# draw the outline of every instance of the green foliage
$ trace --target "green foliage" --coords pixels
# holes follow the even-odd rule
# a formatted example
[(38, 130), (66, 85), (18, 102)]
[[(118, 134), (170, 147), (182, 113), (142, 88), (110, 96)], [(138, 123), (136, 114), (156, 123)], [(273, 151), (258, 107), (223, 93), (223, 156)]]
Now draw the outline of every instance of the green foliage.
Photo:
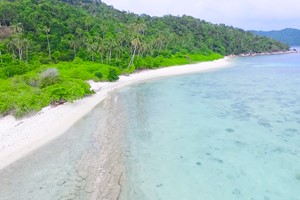
[[(62, 77), (67, 78), (71, 78), (85, 80), (90, 80), (92, 79), (96, 81), (103, 80), (108, 80), (109, 70), (111, 66), (103, 64), (91, 62), (86, 62), (81, 60), (80, 62), (62, 62), (55, 65), (54, 66), (58, 69), (61, 76)], [(98, 73), (98, 75), (102, 75), (101, 77), (97, 76)]]
[(200, 62), (205, 61), (211, 61), (223, 58), (223, 56), (219, 54), (215, 53), (212, 53), (208, 55), (198, 54), (188, 54), (188, 57), (193, 61), (197, 61), (195, 62), (202, 61)]
[(17, 117), (21, 117), (30, 112), (39, 110), (43, 107), (49, 105), (49, 99), (41, 93), (40, 89), (32, 87), (28, 85), (23, 81), (22, 81), (24, 77), (17, 77), (11, 80), (1, 80), (0, 83), (1, 87), (0, 92), (0, 114), (4, 115), (10, 113), (14, 114)]
[[(31, 65), (27, 63), (18, 61), (14, 61), (11, 63), (3, 63), (1, 67), (0, 66), (1, 71), (0, 76), (3, 78), (16, 76), (14, 75), (21, 75), (26, 73), (32, 70), (36, 67), (35, 65)], [(2, 76), (1, 74), (2, 72)]]
[(192, 54), (176, 53), (176, 55), (171, 55), (171, 57), (166, 58), (161, 55), (154, 58), (149, 56), (144, 58), (138, 57), (135, 61), (135, 65), (138, 69), (153, 68), (157, 68), (163, 66), (168, 67), (166, 66), (182, 65), (191, 63), (196, 62), (210, 61), (218, 59), (223, 58), (223, 56), (219, 54), (215, 53), (208, 53), (205, 55), (200, 53), (196, 54)]
[(59, 101), (73, 101), (77, 99), (81, 98), (86, 95), (91, 94), (90, 87), (84, 80), (73, 78), (67, 77), (69, 78), (64, 77), (58, 78), (58, 72), (56, 68), (49, 68), (46, 66), (44, 66), (46, 70), (42, 70), (41, 74), (39, 70), (27, 73), (23, 75), (4, 80), (5, 79), (0, 79), (0, 115), (5, 115), (10, 113), (17, 117), (21, 117), (31, 112), (35, 112), (52, 103)]
[(16, 101), (14, 107), (13, 113), (17, 118), (22, 117), (27, 114), (31, 112), (36, 112), (43, 108), (45, 106), (49, 105), (49, 98), (42, 93), (41, 92), (40, 90), (32, 88), (27, 87), (22, 90), (20, 90), (20, 94), (16, 96)]
[(74, 64), (79, 64), (83, 63), (83, 60), (81, 58), (77, 57), (75, 57), (73, 61)]
[[(1, 24), (0, 35), (3, 39), (0, 43), (0, 62), (10, 64), (16, 60), (23, 62), (47, 64), (54, 62), (71, 61), (77, 62), (84, 61), (91, 61), (118, 67), (122, 70), (131, 65), (130, 60), (134, 60), (134, 54), (143, 58), (150, 56), (154, 58), (161, 56), (165, 58), (170, 58), (178, 53), (186, 55), (195, 51), (199, 53), (214, 52), (223, 55), (271, 51), (288, 50), (289, 46), (267, 38), (256, 36), (250, 32), (224, 25), (225, 24), (216, 25), (186, 15), (179, 17), (169, 15), (162, 17), (152, 17), (145, 15), (137, 15), (119, 11), (99, 1), (75, 1), (53, 0), (29, 1), (17, 0), (13, 1), (3, 0), (0, 4), (0, 20)], [(27, 69), (14, 67), (13, 71), (9, 67), (6, 75), (10, 77), (26, 73)], [(153, 66), (157, 66), (160, 61), (156, 60)]]
[(122, 72), (122, 74), (126, 74), (124, 75), (129, 74), (130, 74), (134, 72), (135, 71), (135, 67), (136, 66), (132, 65), (128, 68), (125, 68)]
[(60, 84), (58, 84), (52, 85), (44, 89), (43, 92), (50, 98), (51, 102), (61, 101), (62, 100), (69, 101), (71, 102), (75, 100), (83, 97), (87, 94), (92, 94), (92, 93), (89, 89), (90, 86), (85, 82), (81, 80), (75, 79), (70, 79), (65, 81), (64, 81)]
[(6, 114), (14, 108), (14, 102), (16, 101), (14, 97), (15, 95), (15, 91), (13, 87), (11, 82), (8, 80), (1, 80), (0, 78), (0, 86), (1, 84), (0, 91), (0, 114), (4, 115)]
[(99, 81), (103, 76), (101, 72), (95, 72), (95, 75), (98, 79), (99, 77)]
[(116, 69), (111, 68), (109, 71), (109, 73), (107, 79), (110, 81), (115, 81), (119, 79), (118, 74)]
[(196, 62), (213, 60), (221, 58), (225, 55), (247, 53), (280, 51), (290, 49), (287, 45), (264, 37), (256, 36), (249, 32), (223, 25), (216, 25), (189, 16), (175, 17), (177, 16), (152, 17), (145, 15), (138, 15), (117, 10), (99, 1), (86, 0), (82, 1), (78, 0), (1, 0), (0, 5), (0, 115), (12, 113), (19, 118), (27, 113), (38, 111), (43, 107), (58, 101), (73, 101), (91, 93), (89, 86), (85, 81), (89, 80), (100, 81), (118, 81), (118, 75), (131, 73), (138, 69), (155, 68), (166, 66), (181, 65)]
[(7, 77), (4, 69), (2, 68), (0, 68), (0, 79), (6, 79)]

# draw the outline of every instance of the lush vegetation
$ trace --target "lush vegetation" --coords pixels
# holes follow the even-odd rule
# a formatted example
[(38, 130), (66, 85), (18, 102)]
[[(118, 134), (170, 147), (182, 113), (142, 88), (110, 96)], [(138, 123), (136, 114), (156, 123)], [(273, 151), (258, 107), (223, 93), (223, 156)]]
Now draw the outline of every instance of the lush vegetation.
[(300, 45), (300, 30), (296, 29), (288, 28), (285, 29), (276, 31), (251, 31), (255, 34), (268, 37), (279, 41), (287, 44), (296, 46)]
[(188, 16), (177, 17), (168, 15), (163, 17), (151, 17), (147, 15), (139, 15), (117, 10), (99, 1), (85, 0), (0, 0), (0, 115), (12, 113), (16, 116), (22, 116), (27, 113), (38, 110), (51, 103), (55, 104), (67, 101), (72, 101), (92, 93), (89, 89), (89, 85), (85, 81), (91, 79), (98, 81), (114, 81), (118, 79), (118, 75), (125, 73), (131, 73), (136, 69), (153, 68), (218, 59), (225, 55), (234, 54), (287, 50), (288, 46), (279, 42), (231, 27), (222, 24), (216, 25)]

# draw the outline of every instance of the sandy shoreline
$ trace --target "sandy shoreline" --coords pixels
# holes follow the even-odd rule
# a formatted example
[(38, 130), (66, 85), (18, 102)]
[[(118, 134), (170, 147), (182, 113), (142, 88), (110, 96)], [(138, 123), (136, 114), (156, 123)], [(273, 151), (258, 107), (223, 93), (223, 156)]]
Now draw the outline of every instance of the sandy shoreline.
[(91, 88), (96, 91), (96, 94), (84, 98), (73, 103), (68, 103), (54, 108), (50, 107), (46, 107), (36, 114), (30, 117), (19, 120), (15, 120), (11, 115), (0, 119), (0, 170), (17, 160), (25, 156), (34, 150), (44, 145), (67, 131), (70, 127), (87, 114), (98, 104), (106, 98), (108, 94), (116, 89), (132, 84), (152, 79), (191, 73), (204, 72), (224, 68), (229, 66), (229, 58), (225, 58), (216, 61), (193, 64), (182, 66), (177, 66), (144, 71), (126, 76), (121, 76), (117, 82), (111, 83), (96, 83), (90, 81)]

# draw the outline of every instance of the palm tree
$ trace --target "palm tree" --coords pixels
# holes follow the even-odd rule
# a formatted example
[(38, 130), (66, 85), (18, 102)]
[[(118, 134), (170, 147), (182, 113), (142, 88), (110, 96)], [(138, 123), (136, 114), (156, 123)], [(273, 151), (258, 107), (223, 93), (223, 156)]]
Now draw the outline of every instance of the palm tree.
[(106, 41), (106, 46), (108, 51), (107, 54), (108, 54), (107, 57), (107, 64), (111, 64), (111, 59), (113, 50), (116, 46), (117, 45), (114, 39), (115, 38), (109, 37)]
[(51, 51), (50, 44), (49, 35), (51, 30), (50, 27), (45, 26), (44, 29), (44, 30), (46, 34), (48, 47), (48, 53), (50, 60), (51, 58)]
[(11, 51), (13, 55), (14, 59), (16, 56), (15, 51), (15, 47), (13, 42), (12, 39), (10, 40), (9, 41), (6, 46), (7, 46), (8, 51)]
[(84, 29), (85, 27), (86, 31), (89, 31), (92, 26), (93, 22), (92, 18), (88, 17), (87, 16), (84, 20)]
[(141, 40), (140, 42), (139, 38), (134, 38), (131, 42), (131, 44), (133, 48), (133, 52), (129, 63), (128, 68), (133, 64), (136, 52), (141, 43)]
[(16, 57), (16, 53), (14, 52), (17, 52), (19, 60), (22, 60), (23, 56), (23, 50), (25, 42), (25, 40), (20, 37), (12, 37), (10, 41), (8, 42), (7, 46), (8, 50), (11, 50), (12, 52), (14, 57)]
[(105, 49), (104, 44), (103, 46), (103, 42), (99, 42), (101, 43), (97, 43), (97, 47), (96, 50), (100, 55), (102, 65), (103, 63), (103, 56)]
[(125, 49), (125, 46), (127, 46), (126, 35), (124, 32), (120, 32), (118, 33), (117, 34), (115, 40), (115, 48), (116, 54), (115, 58), (116, 62), (119, 60), (122, 54), (124, 49)]
[(136, 52), (140, 46), (142, 42), (141, 41), (142, 37), (145, 33), (146, 28), (147, 28), (145, 24), (143, 23), (135, 23), (130, 25), (129, 26), (129, 30), (131, 30), (131, 32), (130, 32), (132, 37), (131, 44), (133, 50), (132, 53), (131, 58), (129, 63), (128, 68), (134, 63), (134, 60)]
[(144, 35), (145, 33), (145, 31), (147, 28), (146, 24), (142, 23), (134, 23), (129, 26), (129, 27), (133, 34), (138, 35)]
[(160, 32), (157, 38), (156, 37), (155, 46), (156, 50), (157, 49), (159, 55), (162, 49), (163, 49), (165, 45), (165, 40), (166, 42), (167, 38), (164, 34), (165, 33)]
[(22, 23), (18, 23), (16, 24), (11, 26), (11, 30), (13, 34), (23, 33), (21, 32), (23, 32)]
[(17, 37), (13, 39), (13, 44), (14, 42), (15, 47), (17, 50), (19, 58), (19, 60), (22, 60), (23, 54), (23, 52), (24, 42), (21, 38)]
[(92, 62), (94, 62), (95, 61), (94, 56), (94, 54), (97, 50), (97, 43), (88, 43), (87, 46), (87, 50), (91, 55)]
[(75, 31), (75, 35), (79, 37), (80, 38), (82, 38), (84, 34), (84, 30), (82, 28), (78, 27), (77, 27)]
[(26, 58), (27, 62), (29, 59), (29, 51), (28, 50), (30, 45), (30, 41), (29, 40), (25, 38), (23, 41), (24, 46), (26, 54)]
[(79, 41), (73, 37), (73, 38), (69, 40), (69, 44), (70, 46), (73, 50), (74, 58), (76, 57), (76, 52), (77, 54), (76, 50), (79, 46)]
[(153, 50), (153, 48), (151, 42), (143, 42), (142, 44), (141, 42), (140, 49), (138, 54), (140, 57), (140, 54), (143, 58), (144, 54), (148, 55), (147, 54), (153, 55), (151, 54)]

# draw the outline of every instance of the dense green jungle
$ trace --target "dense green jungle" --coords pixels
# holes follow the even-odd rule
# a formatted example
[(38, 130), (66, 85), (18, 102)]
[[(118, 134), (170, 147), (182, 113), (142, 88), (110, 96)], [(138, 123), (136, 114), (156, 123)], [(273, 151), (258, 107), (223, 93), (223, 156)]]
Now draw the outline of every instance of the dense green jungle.
[(161, 17), (153, 17), (145, 14), (139, 15), (130, 12), (120, 11), (98, 0), (94, 1), (89, 0), (0, 0), (0, 116), (11, 114), (17, 117), (22, 117), (30, 113), (37, 112), (42, 108), (51, 104), (55, 104), (78, 99), (93, 93), (86, 80), (103, 81), (117, 81), (119, 75), (132, 73), (136, 70), (157, 68), (220, 59), (227, 55), (237, 55), (247, 53), (276, 52), (289, 50), (289, 46), (269, 38), (255, 35), (247, 31), (222, 24), (214, 24), (189, 16), (176, 16), (168, 15)]

